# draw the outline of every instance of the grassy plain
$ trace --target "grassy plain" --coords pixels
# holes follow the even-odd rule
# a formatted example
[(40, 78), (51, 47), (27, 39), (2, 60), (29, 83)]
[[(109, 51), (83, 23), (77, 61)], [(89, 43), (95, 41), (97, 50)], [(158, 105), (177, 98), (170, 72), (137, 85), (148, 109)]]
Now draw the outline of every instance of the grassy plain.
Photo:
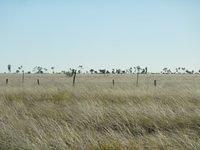
[[(136, 75), (77, 75), (77, 81), (75, 87), (72, 87), (72, 79), (63, 75), (25, 75), (25, 81), (23, 86), (21, 82), (21, 75), (16, 75), (0, 74), (0, 149), (90, 149), (105, 150), (118, 149), (200, 149), (200, 75), (141, 75), (139, 78), (139, 87), (136, 87)], [(153, 83), (154, 78), (157, 80), (158, 86), (154, 88)], [(5, 78), (9, 78), (9, 85), (5, 85)], [(112, 86), (112, 79), (115, 78), (115, 87)], [(36, 79), (40, 79), (40, 85), (36, 85)]]

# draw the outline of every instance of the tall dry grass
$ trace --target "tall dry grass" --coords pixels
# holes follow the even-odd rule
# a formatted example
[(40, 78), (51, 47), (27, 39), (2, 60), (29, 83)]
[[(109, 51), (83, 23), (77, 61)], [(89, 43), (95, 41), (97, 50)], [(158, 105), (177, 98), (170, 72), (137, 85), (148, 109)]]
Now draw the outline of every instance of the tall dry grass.
[[(136, 77), (127, 75), (126, 76), (82, 75), (77, 76), (77, 82), (75, 87), (72, 87), (72, 79), (59, 75), (26, 75), (24, 85), (21, 84), (21, 77), (18, 75), (8, 75), (2, 74), (0, 77), (0, 149), (98, 149), (106, 150), (113, 149), (200, 149), (200, 76), (196, 75), (144, 75), (140, 76), (139, 87), (136, 87)], [(158, 81), (158, 86), (154, 88), (153, 83), (154, 78)], [(9, 86), (5, 85), (5, 78), (9, 78)], [(35, 83), (38, 78), (40, 79), (40, 87)], [(115, 78), (115, 87), (112, 86), (112, 79)]]

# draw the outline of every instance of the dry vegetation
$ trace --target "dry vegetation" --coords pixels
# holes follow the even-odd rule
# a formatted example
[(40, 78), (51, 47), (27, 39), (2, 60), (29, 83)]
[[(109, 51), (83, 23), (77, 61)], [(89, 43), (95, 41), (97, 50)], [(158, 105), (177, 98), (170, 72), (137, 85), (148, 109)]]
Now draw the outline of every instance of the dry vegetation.
[[(72, 79), (61, 75), (26, 75), (24, 84), (22, 87), (20, 75), (8, 75), (2, 74), (0, 77), (0, 149), (98, 149), (106, 150), (113, 149), (200, 149), (200, 75), (142, 75), (140, 78), (139, 87), (135, 86), (136, 77), (128, 75), (109, 76), (103, 75), (78, 75), (76, 87), (72, 87)], [(158, 86), (154, 88), (153, 83), (153, 79), (157, 79)], [(5, 79), (9, 77), (9, 85), (5, 87)], [(112, 78), (115, 78), (116, 83), (114, 88), (112, 85)], [(40, 78), (40, 87), (36, 83), (37, 78)]]

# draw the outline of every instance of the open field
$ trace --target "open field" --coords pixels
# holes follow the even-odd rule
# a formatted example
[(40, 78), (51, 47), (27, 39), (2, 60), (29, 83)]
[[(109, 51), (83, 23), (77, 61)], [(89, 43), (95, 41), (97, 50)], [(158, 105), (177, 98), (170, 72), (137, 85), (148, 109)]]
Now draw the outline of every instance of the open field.
[[(200, 149), (200, 75), (141, 75), (139, 78), (139, 87), (136, 87), (136, 75), (77, 75), (77, 81), (75, 87), (72, 86), (72, 79), (63, 75), (25, 75), (25, 81), (23, 86), (21, 82), (21, 75), (0, 74), (0, 149), (98, 149), (187, 149)], [(154, 87), (153, 82), (156, 78), (158, 86)], [(10, 79), (7, 87), (5, 82), (6, 78)], [(36, 79), (40, 79), (40, 85), (36, 84)], [(115, 85), (113, 88), (112, 81), (113, 77), (115, 80)]]

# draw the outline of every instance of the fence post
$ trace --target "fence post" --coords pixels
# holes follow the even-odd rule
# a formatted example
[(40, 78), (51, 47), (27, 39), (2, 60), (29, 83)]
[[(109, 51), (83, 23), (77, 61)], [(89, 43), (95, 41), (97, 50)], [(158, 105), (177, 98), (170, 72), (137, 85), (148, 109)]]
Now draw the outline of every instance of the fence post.
[(75, 86), (76, 75), (76, 71), (74, 72), (73, 81), (73, 86)]
[(136, 85), (138, 88), (139, 78), (139, 73), (137, 73)]
[(37, 80), (37, 84), (40, 85), (40, 82), (38, 78)]
[(157, 84), (157, 81), (155, 79), (154, 81), (154, 85), (156, 88)]
[(6, 85), (8, 85), (8, 79), (6, 79)]
[(115, 80), (113, 78), (112, 83), (114, 87), (115, 84)]

